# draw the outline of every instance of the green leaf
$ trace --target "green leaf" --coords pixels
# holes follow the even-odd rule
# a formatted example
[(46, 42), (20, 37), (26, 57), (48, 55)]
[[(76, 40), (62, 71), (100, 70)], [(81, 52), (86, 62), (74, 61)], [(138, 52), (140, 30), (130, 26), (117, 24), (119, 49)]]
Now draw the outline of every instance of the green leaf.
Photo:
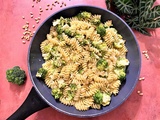
[(155, 1), (156, 0), (140, 0), (139, 5), (139, 13), (140, 11), (139, 16), (139, 22), (142, 23), (147, 19), (147, 15), (150, 14), (151, 9)]
[(152, 9), (151, 10), (147, 15), (146, 18), (147, 16), (147, 20), (153, 20), (158, 17), (160, 17), (160, 5), (156, 6)]
[(132, 28), (136, 28), (134, 27), (139, 26), (139, 20), (138, 16), (133, 16), (135, 17), (130, 16), (129, 18), (125, 18), (127, 19), (125, 20), (128, 25)]
[(135, 9), (133, 2), (130, 0), (114, 0), (114, 3), (117, 8), (121, 13), (125, 14), (129, 14), (130, 15), (134, 13), (134, 9)]
[(142, 33), (143, 34), (150, 36), (152, 35), (146, 30), (142, 28), (136, 28), (134, 29)]
[(105, 0), (105, 2), (108, 10), (109, 9), (110, 11), (111, 7), (111, 1), (109, 0)]
[(144, 28), (156, 28), (160, 27), (160, 18), (156, 19), (156, 20), (143, 23), (142, 26)]
[(133, 4), (139, 6), (139, 1), (141, 0), (132, 0)]

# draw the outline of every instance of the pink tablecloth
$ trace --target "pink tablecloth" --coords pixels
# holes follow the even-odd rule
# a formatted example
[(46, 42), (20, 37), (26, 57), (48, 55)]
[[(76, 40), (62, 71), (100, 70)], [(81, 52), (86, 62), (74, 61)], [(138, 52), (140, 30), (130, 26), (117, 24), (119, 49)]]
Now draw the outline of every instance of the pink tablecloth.
[[(37, 29), (40, 24), (46, 17), (59, 10), (65, 7), (64, 5), (60, 7), (63, 1), (68, 6), (83, 4), (87, 4), (101, 7), (106, 9), (105, 1), (103, 0), (59, 0), (60, 4), (56, 4), (56, 6), (51, 9), (50, 6), (56, 0), (40, 0), (42, 1), (37, 3), (30, 0), (11, 0), (13, 1), (5, 0), (1, 0), (0, 5), (0, 56), (0, 76), (1, 80), (0, 89), (0, 120), (4, 120), (12, 114), (23, 102), (26, 98), (32, 86), (32, 84), (28, 74), (27, 59), (28, 47), (31, 41), (27, 41), (23, 45), (21, 37), (24, 31), (21, 27), (28, 21), (30, 27), (32, 31)], [(120, 106), (116, 109), (108, 113), (98, 117), (92, 118), (86, 118), (83, 120), (146, 120), (160, 120), (160, 87), (160, 29), (155, 29), (152, 33), (152, 37), (145, 36), (135, 31), (134, 32), (137, 38), (139, 44), (141, 52), (144, 50), (148, 51), (149, 58), (148, 61), (142, 53), (142, 66), (140, 77), (145, 77), (145, 81), (139, 81), (135, 89), (129, 98)], [(29, 120), (80, 120), (80, 118), (72, 117), (59, 112), (50, 107), (35, 113), (26, 119)], [(25, 84), (21, 86), (18, 86), (7, 82), (5, 74), (6, 70), (14, 66), (19, 65), (26, 71), (27, 75), (27, 80)], [(34, 18), (38, 18), (40, 15), (40, 20), (39, 23), (36, 23)], [(137, 95), (137, 91), (143, 92), (143, 96)], [(43, 11), (41, 15), (38, 14), (42, 7)], [(157, 0), (156, 4), (160, 4), (160, 0)], [(46, 10), (48, 4), (49, 9)], [(31, 18), (31, 14), (33, 14), (33, 18)], [(24, 16), (24, 19), (21, 17)], [(32, 26), (35, 25), (35, 28)]]

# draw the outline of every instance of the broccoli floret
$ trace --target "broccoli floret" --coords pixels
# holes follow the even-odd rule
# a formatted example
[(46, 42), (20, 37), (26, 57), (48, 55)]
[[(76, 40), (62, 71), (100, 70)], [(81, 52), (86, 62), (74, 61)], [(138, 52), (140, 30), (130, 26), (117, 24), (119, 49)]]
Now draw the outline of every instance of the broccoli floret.
[(75, 38), (80, 41), (84, 39), (84, 35), (78, 34), (77, 35), (76, 33)]
[(51, 52), (53, 46), (49, 44), (45, 46), (44, 47), (43, 49), (45, 53), (47, 53)]
[(16, 66), (12, 68), (7, 70), (6, 72), (6, 76), (8, 81), (19, 85), (24, 84), (25, 80), (26, 80), (26, 76), (25, 71), (20, 68), (19, 66)]
[(102, 52), (102, 51), (106, 51), (107, 49), (107, 44), (103, 42), (102, 41), (102, 40), (98, 41), (93, 41), (92, 44), (93, 46)]
[(107, 44), (105, 43), (101, 43), (103, 44), (100, 44), (96, 47), (99, 47), (97, 48), (103, 51), (106, 51), (107, 49)]
[(58, 25), (56, 28), (56, 30), (58, 34), (62, 34), (63, 33), (63, 29), (61, 25)]
[(77, 90), (77, 85), (75, 83), (71, 83), (73, 84), (70, 84), (71, 91), (73, 91)]
[(101, 37), (105, 36), (106, 32), (106, 30), (103, 24), (102, 23), (96, 28), (98, 35), (99, 33)]
[(59, 88), (53, 88), (51, 91), (52, 97), (53, 95), (55, 99), (59, 99), (62, 95), (62, 90)]
[(84, 12), (79, 13), (77, 16), (80, 20), (82, 18), (89, 19), (90, 19), (92, 14), (89, 12), (84, 11)]
[(74, 93), (76, 93), (70, 90), (68, 90), (67, 93), (67, 100), (69, 100), (69, 101), (73, 99), (75, 95)]
[(53, 22), (53, 26), (56, 26), (60, 24), (60, 20), (58, 19), (54, 21)]
[(94, 102), (98, 104), (102, 104), (103, 98), (103, 93), (99, 91), (98, 91), (94, 94), (93, 99), (94, 97)]
[(113, 71), (117, 74), (119, 80), (124, 80), (126, 76), (125, 69), (121, 68), (122, 69), (118, 68)]
[(45, 79), (47, 72), (48, 71), (43, 68), (39, 68), (39, 69), (36, 74), (36, 77), (40, 78)]
[(57, 27), (56, 28), (56, 30), (58, 34), (62, 34), (64, 31), (65, 27), (69, 26), (68, 25), (67, 22), (68, 24), (68, 20), (63, 18), (62, 16), (61, 18), (53, 22), (53, 26)]
[(73, 37), (75, 34), (74, 32), (68, 29), (65, 29), (64, 32), (66, 35)]
[(76, 90), (77, 90), (77, 85), (75, 83), (71, 83), (70, 86), (70, 88), (67, 92), (67, 98), (66, 99), (68, 100), (72, 100), (74, 98)]
[(41, 55), (43, 56), (44, 60), (47, 60), (51, 59), (52, 55), (51, 53), (46, 53)]
[(115, 42), (113, 43), (114, 47), (120, 49), (118, 48), (122, 48), (124, 44), (124, 40), (119, 40), (121, 41)]
[(116, 61), (116, 66), (119, 67), (124, 67), (128, 65), (129, 65), (129, 60), (125, 58), (119, 58), (117, 62)]
[(110, 102), (111, 98), (108, 94), (104, 93), (100, 92), (102, 91), (98, 91), (94, 94), (93, 99), (94, 97), (94, 102), (97, 104), (102, 104), (104, 106), (108, 105)]
[(109, 104), (111, 99), (111, 98), (108, 94), (104, 93), (103, 94), (102, 105), (105, 106)]
[(63, 26), (68, 23), (69, 19), (61, 17), (60, 18), (60, 24)]
[(66, 62), (59, 57), (58, 56), (54, 56), (53, 59), (53, 68), (56, 68), (66, 65)]
[(93, 52), (90, 52), (91, 59), (92, 58), (100, 59), (99, 58), (99, 56)]
[(58, 35), (57, 37), (59, 41), (63, 41), (65, 39), (63, 39), (62, 35)]
[(108, 66), (108, 62), (106, 60), (102, 59), (98, 60), (98, 61), (96, 65), (99, 70), (105, 70)]
[(59, 79), (61, 80), (58, 80), (58, 87), (63, 89), (66, 85), (63, 79)]
[(85, 71), (83, 69), (79, 69), (78, 72), (80, 74), (81, 74)]
[(84, 39), (84, 40), (80, 42), (80, 45), (84, 46), (89, 44), (90, 40), (88, 39)]
[(102, 42), (102, 40), (98, 40), (100, 41), (92, 41), (92, 45), (97, 48), (98, 48), (98, 44), (99, 46)]
[(99, 25), (101, 22), (102, 21), (98, 18), (93, 18), (95, 19), (91, 19), (91, 23), (93, 23), (95, 25)]

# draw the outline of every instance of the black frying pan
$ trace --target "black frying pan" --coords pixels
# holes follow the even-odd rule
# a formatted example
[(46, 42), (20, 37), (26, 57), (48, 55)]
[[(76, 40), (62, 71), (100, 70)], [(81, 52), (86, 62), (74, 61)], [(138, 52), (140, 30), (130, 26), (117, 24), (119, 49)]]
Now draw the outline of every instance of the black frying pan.
[[(72, 7), (66, 8), (56, 13), (55, 13), (46, 19), (39, 28), (36, 33), (32, 40), (29, 48), (28, 57), (28, 66), (30, 75), (33, 85), (33, 87), (27, 98), (23, 104), (13, 115), (8, 118), (8, 120), (19, 120), (24, 119), (33, 113), (39, 110), (50, 106), (55, 109), (63, 113), (74, 116), (81, 117), (92, 117), (104, 114), (116, 108), (126, 100), (132, 92), (138, 80), (140, 72), (141, 64), (141, 59), (139, 47), (137, 43), (136, 39), (132, 31), (124, 21), (115, 14), (105, 9), (100, 8), (92, 6), (74, 6)], [(41, 66), (44, 61), (41, 54), (40, 47), (41, 42), (46, 39), (46, 34), (48, 34), (53, 20), (58, 18), (61, 16), (66, 17), (70, 17), (74, 16), (80, 12), (81, 11), (87, 11), (92, 13), (93, 14), (98, 14), (102, 15), (102, 22), (106, 21), (107, 20), (112, 20), (114, 26), (123, 37), (126, 41), (126, 45), (128, 50), (127, 58), (129, 59), (130, 63), (130, 64), (127, 69), (127, 72), (126, 81), (122, 83), (119, 94), (116, 96), (112, 96), (112, 98), (111, 102), (109, 106), (103, 107), (100, 110), (90, 109), (87, 111), (82, 112), (77, 110), (73, 107), (69, 107), (60, 103), (60, 102), (55, 101), (51, 94), (51, 89), (50, 89), (45, 85), (43, 81), (40, 80), (35, 77), (37, 71)]]

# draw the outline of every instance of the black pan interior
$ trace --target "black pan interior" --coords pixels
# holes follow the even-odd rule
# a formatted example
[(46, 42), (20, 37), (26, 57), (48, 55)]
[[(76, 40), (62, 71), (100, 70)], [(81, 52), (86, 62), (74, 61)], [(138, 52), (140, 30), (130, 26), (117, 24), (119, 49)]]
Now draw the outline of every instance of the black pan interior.
[[(92, 6), (75, 6), (73, 7), (65, 8), (59, 12), (55, 13), (46, 19), (39, 28), (34, 36), (32, 40), (29, 48), (28, 59), (28, 66), (32, 82), (35, 88), (38, 93), (46, 103), (47, 103), (52, 107), (62, 112), (73, 116), (84, 117), (91, 117), (100, 115), (108, 112), (116, 108), (126, 100), (132, 92), (138, 80), (139, 74), (140, 74), (141, 62), (141, 58), (138, 44), (137, 43), (136, 39), (132, 31), (128, 26), (123, 20), (113, 13), (105, 9), (100, 8)], [(43, 81), (40, 80), (35, 77), (37, 71), (41, 66), (44, 61), (41, 54), (40, 47), (40, 43), (44, 40), (46, 39), (46, 34), (48, 34), (53, 20), (58, 18), (61, 16), (66, 17), (70, 17), (74, 16), (81, 11), (87, 11), (92, 13), (93, 14), (98, 14), (102, 15), (102, 22), (106, 21), (107, 20), (112, 20), (114, 26), (123, 37), (126, 41), (126, 45), (128, 50), (127, 58), (129, 59), (130, 63), (129, 67), (127, 68), (127, 72), (126, 81), (123, 83), (119, 93), (117, 96), (112, 96), (112, 98), (111, 102), (109, 106), (104, 107), (100, 110), (89, 109), (88, 111), (84, 111), (84, 112), (76, 110), (74, 107), (69, 107), (60, 103), (53, 98), (50, 92), (51, 90), (45, 85)]]

